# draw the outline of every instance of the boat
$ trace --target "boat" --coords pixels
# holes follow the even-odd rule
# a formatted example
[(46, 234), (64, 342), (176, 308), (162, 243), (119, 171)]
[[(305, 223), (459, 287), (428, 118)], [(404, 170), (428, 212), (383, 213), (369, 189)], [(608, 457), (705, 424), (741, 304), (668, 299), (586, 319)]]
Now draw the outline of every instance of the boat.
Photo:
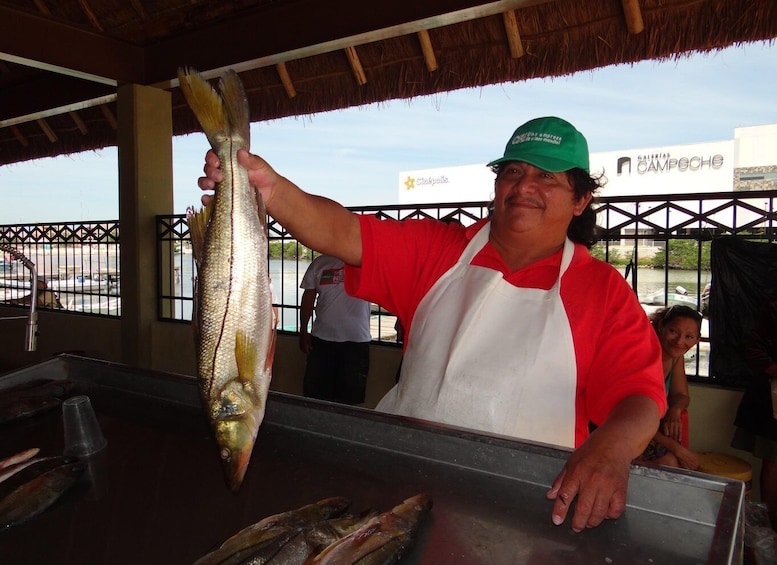
[(65, 279), (51, 280), (49, 286), (52, 290), (59, 291), (99, 291), (108, 289), (108, 281), (107, 277), (102, 277), (98, 275), (74, 275)]
[(687, 290), (681, 286), (677, 286), (674, 292), (665, 293), (664, 288), (640, 300), (644, 304), (657, 305), (661, 306), (666, 305), (666, 306), (683, 305), (697, 308), (698, 304), (696, 297), (689, 295)]

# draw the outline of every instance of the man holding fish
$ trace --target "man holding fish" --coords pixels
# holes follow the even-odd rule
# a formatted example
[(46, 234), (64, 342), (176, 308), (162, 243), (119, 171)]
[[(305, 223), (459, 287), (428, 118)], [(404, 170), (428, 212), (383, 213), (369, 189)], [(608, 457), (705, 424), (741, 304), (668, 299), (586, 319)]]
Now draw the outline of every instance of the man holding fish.
[[(575, 532), (621, 515), (625, 506), (630, 461), (639, 455), (652, 437), (666, 408), (658, 341), (631, 288), (612, 267), (591, 257), (587, 249), (594, 243), (595, 213), (592, 207), (593, 194), (602, 184), (589, 173), (589, 150), (584, 136), (569, 123), (553, 116), (531, 120), (518, 128), (508, 142), (503, 156), (488, 164), (495, 172), (495, 196), (490, 217), (468, 227), (429, 220), (398, 221), (354, 214), (330, 199), (306, 193), (257, 156), (241, 150), (236, 157), (266, 205), (267, 211), (304, 245), (345, 261), (347, 292), (396, 312), (406, 330), (405, 353), (400, 381), (379, 404), (378, 410), (575, 449), (547, 494), (553, 503), (552, 522), (563, 524), (573, 500), (578, 499), (570, 525)], [(198, 181), (201, 189), (210, 191), (223, 178), (218, 157), (211, 151), (206, 155), (205, 176)], [(588, 422), (598, 427), (589, 435)]]

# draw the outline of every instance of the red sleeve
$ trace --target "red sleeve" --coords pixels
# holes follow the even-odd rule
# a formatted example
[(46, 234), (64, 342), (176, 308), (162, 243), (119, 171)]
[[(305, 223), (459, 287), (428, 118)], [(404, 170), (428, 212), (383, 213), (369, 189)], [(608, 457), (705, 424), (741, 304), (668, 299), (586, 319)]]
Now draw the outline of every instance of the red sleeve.
[(420, 301), (441, 275), (453, 266), (467, 245), (469, 233), (467, 229), (455, 223), (447, 224), (433, 220), (406, 220), (380, 219), (375, 216), (364, 215), (359, 217), (362, 237), (362, 267), (345, 266), (345, 287), (348, 294), (377, 303), (399, 317), (405, 329), (405, 336), (409, 335), (413, 315)]
[(659, 342), (646, 314), (629, 285), (614, 268), (601, 261), (594, 259), (580, 246), (585, 257), (569, 270), (562, 280), (561, 293), (570, 322), (575, 348), (578, 370), (576, 446), (587, 437), (589, 420), (598, 425), (602, 423), (615, 405), (625, 397), (633, 395), (647, 396), (655, 402), (662, 415), (667, 407)]

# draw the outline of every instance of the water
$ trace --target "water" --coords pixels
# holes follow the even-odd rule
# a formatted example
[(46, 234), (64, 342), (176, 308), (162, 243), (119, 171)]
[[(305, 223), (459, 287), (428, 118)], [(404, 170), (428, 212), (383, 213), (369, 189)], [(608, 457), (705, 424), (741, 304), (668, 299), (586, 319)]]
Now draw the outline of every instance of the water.
[[(676, 288), (680, 286), (687, 290), (687, 295), (694, 299), (700, 294), (704, 287), (711, 279), (711, 272), (707, 271), (698, 272), (690, 270), (681, 270), (671, 269), (667, 271), (659, 269), (646, 269), (642, 268), (637, 271), (637, 293), (640, 300), (643, 304), (650, 304), (659, 305), (652, 301), (658, 293), (663, 293), (665, 286), (665, 278), (669, 278), (667, 287), (671, 293), (676, 292)], [(631, 283), (631, 273), (627, 282)], [(619, 272), (623, 273), (625, 269), (621, 268)], [(701, 281), (696, 279), (700, 275)]]
[[(297, 307), (300, 303), (303, 291), (299, 287), (302, 279), (311, 261), (296, 261), (292, 259), (270, 259), (269, 264), (269, 273), (275, 295), (273, 302), (283, 305), (279, 308), (279, 329), (297, 332), (298, 311)], [(175, 277), (175, 296), (191, 298), (193, 294), (193, 275), (195, 271), (191, 254), (175, 254), (175, 264), (180, 270), (180, 275)], [(188, 300), (176, 303), (176, 319), (192, 320), (192, 302)]]
[[(297, 331), (298, 309), (302, 294), (300, 283), (310, 263), (309, 261), (296, 261), (292, 259), (274, 259), (269, 261), (269, 272), (276, 295), (274, 302), (282, 304), (279, 310), (280, 321), (279, 328), (289, 331)], [(697, 272), (685, 270), (670, 270), (666, 273), (658, 269), (639, 269), (637, 275), (638, 295), (645, 311), (649, 314), (663, 305), (663, 291), (665, 284), (665, 276), (668, 277), (668, 288), (674, 291), (677, 286), (685, 287), (689, 297), (695, 298), (709, 281), (711, 274), (707, 272), (701, 272), (701, 281), (697, 281)], [(686, 373), (690, 375), (709, 376), (709, 342), (703, 341), (686, 355)], [(180, 265), (182, 276), (176, 280), (175, 296), (192, 297), (193, 285), (192, 278), (193, 262), (190, 254), (177, 255), (175, 264)], [(191, 320), (192, 301), (183, 301), (179, 306), (183, 314), (183, 319)], [(702, 337), (707, 340), (709, 336), (708, 321), (705, 317), (702, 326)], [(386, 324), (393, 327), (394, 317), (386, 316)], [(656, 303), (652, 300), (657, 294), (661, 295), (661, 304)], [(388, 335), (389, 327), (381, 330), (384, 334)], [(377, 340), (377, 331), (373, 327), (373, 335)]]

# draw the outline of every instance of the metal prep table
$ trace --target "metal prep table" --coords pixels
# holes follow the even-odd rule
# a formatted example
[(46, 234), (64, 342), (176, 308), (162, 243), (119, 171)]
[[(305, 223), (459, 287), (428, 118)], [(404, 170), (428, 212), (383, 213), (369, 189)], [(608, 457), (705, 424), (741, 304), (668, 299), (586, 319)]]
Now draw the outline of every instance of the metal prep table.
[[(289, 510), (333, 495), (352, 499), (351, 511), (373, 508), (383, 512), (418, 492), (429, 492), (435, 503), (404, 563), (417, 564), (653, 564), (728, 564), (741, 562), (745, 488), (743, 482), (690, 472), (632, 467), (627, 510), (622, 517), (578, 534), (566, 524), (554, 527), (550, 518), (552, 503), (544, 496), (568, 455), (566, 451), (289, 395), (272, 393), (241, 492), (233, 495), (225, 486), (216, 446), (202, 412), (194, 378), (146, 371), (65, 354), (49, 361), (0, 376), (0, 390), (37, 379), (69, 379), (77, 384), (72, 394), (89, 394), (109, 444), (90, 460), (85, 479), (37, 519), (0, 533), (0, 562), (7, 564), (190, 564), (242, 528), (272, 514)], [(0, 425), (0, 458), (34, 446), (41, 448), (41, 455), (58, 455), (64, 449), (61, 411), (55, 410), (27, 419)]]

